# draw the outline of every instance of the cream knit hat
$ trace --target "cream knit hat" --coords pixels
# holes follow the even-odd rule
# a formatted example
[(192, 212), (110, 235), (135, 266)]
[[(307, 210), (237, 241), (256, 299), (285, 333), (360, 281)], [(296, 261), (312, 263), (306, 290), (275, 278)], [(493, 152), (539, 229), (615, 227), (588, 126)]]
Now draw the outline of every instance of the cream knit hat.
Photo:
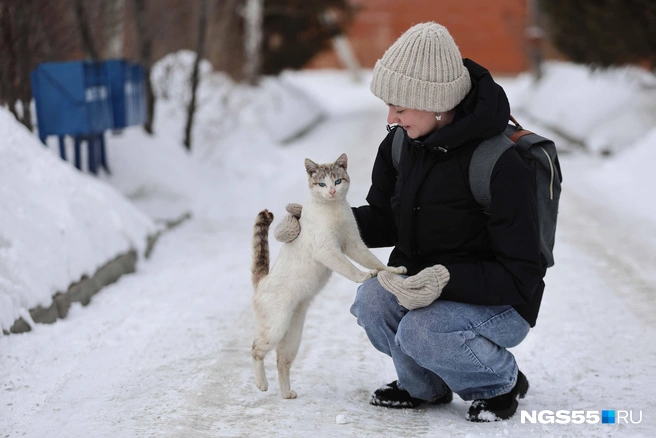
[(407, 30), (384, 54), (376, 63), (370, 88), (372, 92), (386, 103), (412, 109), (436, 112), (444, 112), (452, 109), (463, 100), (472, 87), (469, 73), (463, 62), (460, 52), (452, 37), (444, 26), (433, 22), (419, 23)]

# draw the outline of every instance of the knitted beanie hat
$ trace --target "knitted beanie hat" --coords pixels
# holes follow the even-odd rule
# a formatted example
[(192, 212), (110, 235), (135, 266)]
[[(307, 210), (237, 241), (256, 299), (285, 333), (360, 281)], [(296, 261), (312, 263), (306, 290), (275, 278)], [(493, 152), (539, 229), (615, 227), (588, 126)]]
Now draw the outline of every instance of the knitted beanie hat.
[(433, 22), (416, 24), (406, 31), (384, 54), (375, 64), (370, 90), (386, 103), (412, 109), (436, 112), (443, 112), (451, 110), (463, 100), (472, 87), (469, 73), (463, 62), (460, 52), (452, 37), (444, 26)]

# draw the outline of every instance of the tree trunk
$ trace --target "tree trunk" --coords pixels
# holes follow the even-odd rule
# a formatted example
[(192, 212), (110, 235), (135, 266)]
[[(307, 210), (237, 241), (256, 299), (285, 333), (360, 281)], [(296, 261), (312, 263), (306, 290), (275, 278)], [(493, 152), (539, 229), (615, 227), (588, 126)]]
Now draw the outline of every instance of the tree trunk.
[(152, 86), (150, 73), (152, 65), (152, 37), (146, 24), (145, 13), (145, 7), (144, 0), (134, 0), (135, 10), (135, 18), (139, 40), (139, 54), (144, 68), (145, 80), (146, 103), (147, 109), (146, 120), (143, 126), (144, 130), (149, 134), (153, 135), (153, 125), (155, 106), (155, 98)]
[(210, 27), (211, 32), (208, 36), (213, 43), (208, 49), (207, 58), (212, 60), (214, 69), (229, 74), (235, 81), (241, 81), (245, 80), (245, 46), (244, 42), (245, 32), (243, 20), (243, 14), (245, 6), (245, 0), (222, 0), (217, 2), (214, 14), (209, 15), (214, 17), (212, 24)]
[(152, 135), (154, 132), (153, 127), (155, 108), (155, 103), (156, 99), (153, 90), (151, 80), (151, 69), (150, 65), (144, 65), (145, 88), (146, 98), (146, 105), (147, 111), (146, 116), (146, 120), (143, 126), (144, 129), (147, 133)]
[(31, 0), (27, 0), (21, 5), (17, 7), (16, 14), (16, 28), (17, 50), (16, 65), (16, 72), (19, 80), (16, 83), (18, 94), (16, 102), (21, 101), (22, 110), (19, 121), (32, 132), (33, 126), (30, 106), (32, 97), (30, 82), (30, 63), (31, 59), (28, 39), (33, 27), (30, 22), (33, 18), (33, 5)]
[(207, 25), (207, 0), (201, 0), (200, 14), (199, 19), (198, 37), (196, 51), (196, 56), (191, 77), (191, 97), (187, 112), (187, 121), (185, 129), (185, 133), (184, 144), (187, 149), (191, 151), (191, 136), (196, 108), (196, 97), (199, 80), (199, 65), (204, 55), (205, 43), (205, 37)]
[(125, 0), (104, 0), (105, 9), (105, 14), (103, 18), (104, 23), (105, 45), (105, 58), (123, 58), (124, 34), (125, 10)]
[(99, 53), (95, 44), (91, 31), (88, 18), (83, 4), (83, 0), (75, 0), (75, 13), (77, 22), (77, 26), (80, 32), (82, 45), (87, 56), (92, 59), (99, 59)]
[(541, 80), (543, 73), (544, 49), (544, 43), (546, 36), (544, 30), (544, 22), (543, 15), (540, 8), (539, 0), (530, 0), (528, 5), (529, 13), (528, 21), (529, 25), (526, 29), (525, 36), (527, 41), (528, 51), (528, 56), (530, 67), (536, 82)]
[(15, 21), (16, 8), (11, 8), (6, 5), (1, 5), (0, 14), (0, 105), (8, 105), (8, 108), (18, 120), (18, 115), (15, 113), (14, 104), (16, 100), (16, 91), (14, 87), (16, 73), (16, 60)]
[(259, 76), (261, 61), (262, 21), (263, 23), (263, 0), (247, 0), (244, 17), (245, 19), (245, 26), (244, 45), (246, 57), (246, 61), (244, 67), (244, 75), (249, 84), (256, 85)]

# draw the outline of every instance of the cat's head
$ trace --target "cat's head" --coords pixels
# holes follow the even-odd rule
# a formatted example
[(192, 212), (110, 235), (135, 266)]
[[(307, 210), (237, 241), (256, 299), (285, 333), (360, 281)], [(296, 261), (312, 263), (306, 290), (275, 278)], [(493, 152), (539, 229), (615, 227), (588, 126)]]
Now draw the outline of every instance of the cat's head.
[(324, 164), (318, 164), (309, 159), (305, 159), (305, 166), (308, 176), (310, 192), (314, 198), (321, 201), (328, 202), (339, 200), (344, 200), (348, 191), (350, 180), (347, 170), (347, 158), (346, 154), (342, 154), (334, 163)]

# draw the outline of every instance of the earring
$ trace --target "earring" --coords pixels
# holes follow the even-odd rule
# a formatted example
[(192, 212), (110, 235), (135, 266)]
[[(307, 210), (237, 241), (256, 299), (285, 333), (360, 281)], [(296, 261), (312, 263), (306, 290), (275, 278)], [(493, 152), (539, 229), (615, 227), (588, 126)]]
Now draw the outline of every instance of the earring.
[(442, 117), (442, 115), (440, 114), (436, 115), (435, 117), (437, 121), (441, 121)]

